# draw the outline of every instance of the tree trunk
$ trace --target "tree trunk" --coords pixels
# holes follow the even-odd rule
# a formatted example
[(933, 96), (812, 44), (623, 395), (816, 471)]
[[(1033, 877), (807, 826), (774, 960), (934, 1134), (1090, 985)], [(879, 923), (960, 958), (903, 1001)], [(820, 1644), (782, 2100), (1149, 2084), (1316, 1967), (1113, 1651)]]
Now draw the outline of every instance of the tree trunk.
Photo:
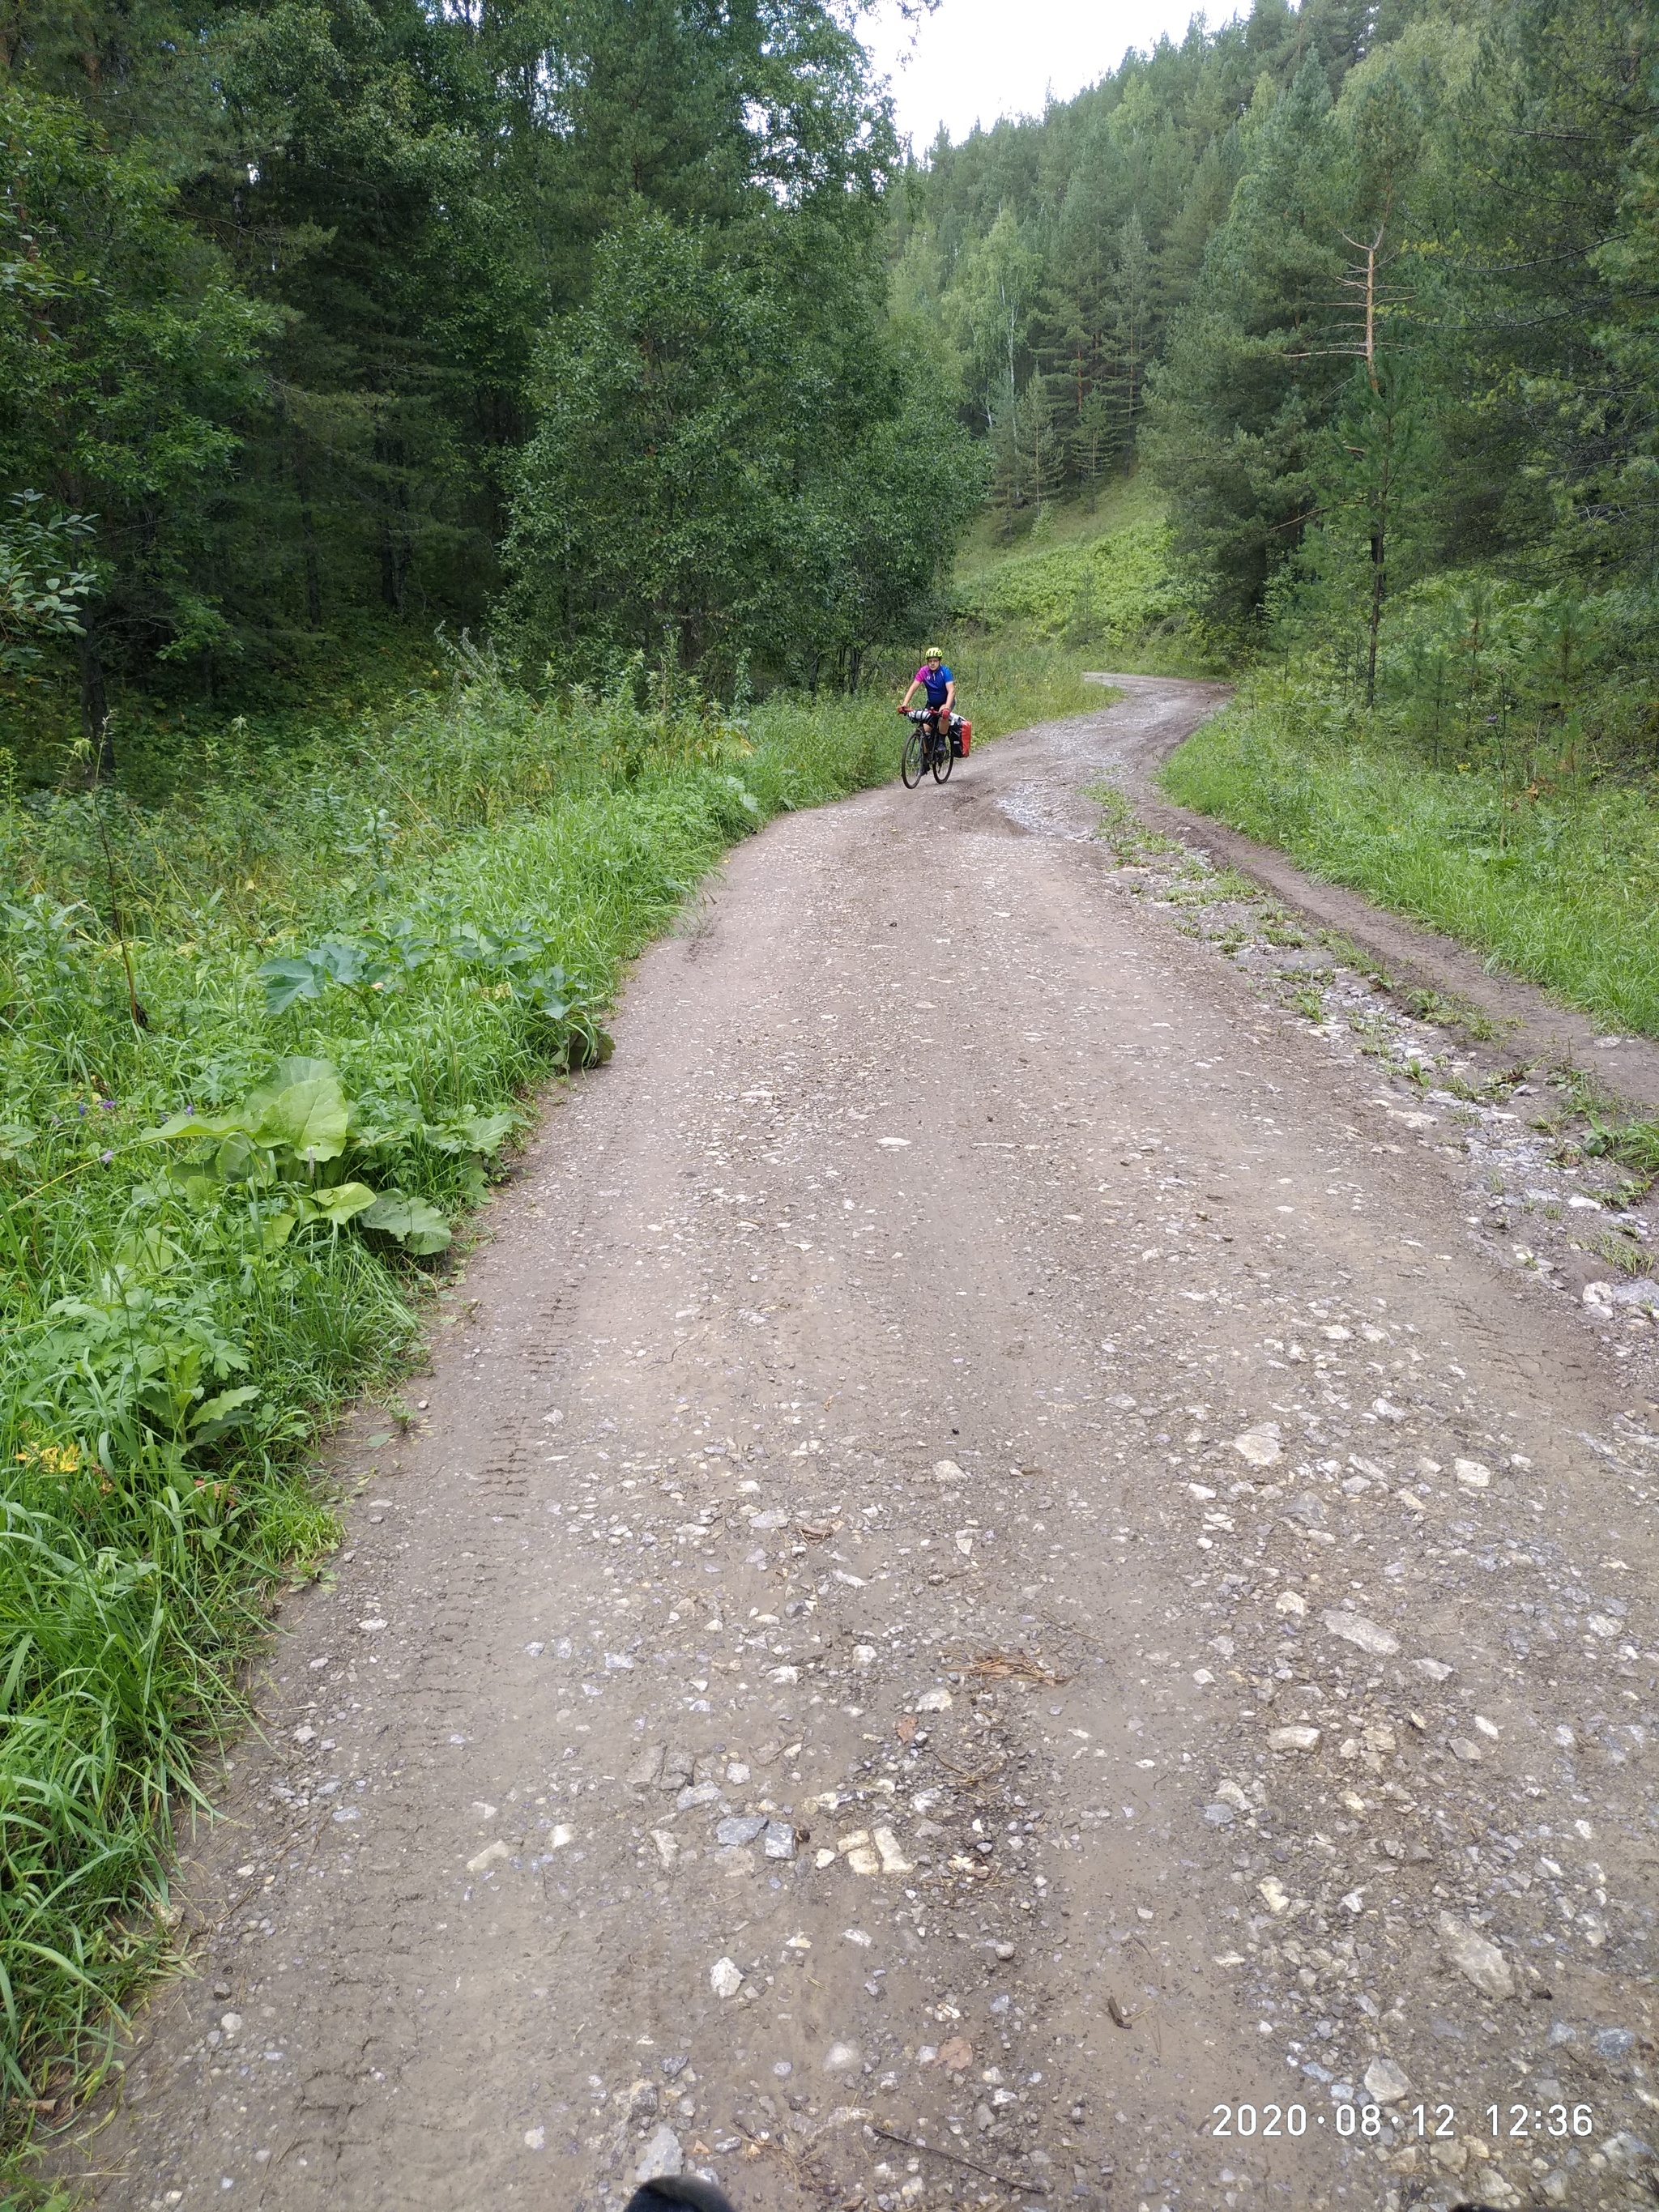
[(294, 443), (293, 463), (300, 504), (304, 582), (307, 624), (313, 631), (321, 629), (320, 573), (307, 464), (303, 438), (296, 434)]
[(386, 607), (400, 617), (405, 612), (405, 585), (411, 552), (408, 520), (408, 486), (402, 474), (404, 456), (401, 441), (394, 437), (376, 437), (375, 458), (384, 471), (380, 500), (380, 553), (381, 599)]
[(292, 417), (281, 386), (277, 387), (276, 416), (281, 430), (287, 434), (288, 453), (297, 498), (301, 535), (302, 572), (307, 626), (314, 631), (321, 628), (320, 574), (306, 439), (302, 428)]
[(380, 535), (380, 592), (383, 605), (398, 615), (403, 613), (403, 580), (398, 558), (398, 545), (389, 515), (383, 512)]

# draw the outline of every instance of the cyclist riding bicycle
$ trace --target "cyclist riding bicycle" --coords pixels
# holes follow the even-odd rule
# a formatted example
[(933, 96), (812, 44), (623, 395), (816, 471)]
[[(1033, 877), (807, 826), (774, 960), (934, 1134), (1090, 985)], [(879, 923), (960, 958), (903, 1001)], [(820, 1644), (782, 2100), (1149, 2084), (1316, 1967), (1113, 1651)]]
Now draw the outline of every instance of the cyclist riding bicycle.
[(952, 671), (944, 664), (942, 652), (937, 647), (929, 647), (897, 711), (906, 714), (919, 687), (925, 690), (935, 739), (949, 740), (956, 688)]

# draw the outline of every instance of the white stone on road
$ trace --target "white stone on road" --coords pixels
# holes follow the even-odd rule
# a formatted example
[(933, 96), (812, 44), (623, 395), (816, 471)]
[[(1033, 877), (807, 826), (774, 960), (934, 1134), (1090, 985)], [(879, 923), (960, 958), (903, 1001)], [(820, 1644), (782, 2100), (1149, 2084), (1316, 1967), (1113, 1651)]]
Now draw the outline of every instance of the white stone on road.
[(1511, 1969), (1498, 1945), (1450, 1913), (1441, 1912), (1437, 1923), (1447, 1960), (1485, 1995), (1496, 2000), (1513, 1996), (1515, 1984)]
[(1328, 1630), (1372, 1656), (1385, 1657), (1396, 1654), (1401, 1647), (1397, 1637), (1363, 1614), (1340, 1609), (1327, 1609), (1322, 1616)]

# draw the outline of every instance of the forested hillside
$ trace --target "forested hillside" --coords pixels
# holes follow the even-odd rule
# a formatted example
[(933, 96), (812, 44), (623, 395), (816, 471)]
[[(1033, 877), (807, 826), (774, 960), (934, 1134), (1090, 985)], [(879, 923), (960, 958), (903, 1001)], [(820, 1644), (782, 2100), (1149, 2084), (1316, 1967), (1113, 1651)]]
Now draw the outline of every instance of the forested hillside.
[(1012, 535), (1058, 494), (1093, 485), (1139, 455), (1165, 491), (1181, 549), (1214, 621), (1236, 624), (1294, 611), (1324, 634), (1330, 619), (1356, 624), (1367, 656), (1389, 596), (1446, 567), (1498, 561), (1515, 573), (1625, 595), (1621, 620), (1652, 590), (1658, 534), (1655, 313), (1659, 288), (1659, 86), (1650, 13), (1618, 0), (1536, 0), (1487, 7), (1457, 0), (1308, 0), (1299, 12), (1260, 0), (1246, 21), (1135, 57), (1070, 104), (937, 148), (910, 193), (899, 294), (953, 337), (969, 416), (994, 455), (994, 505)]
[(1401, 0), (1310, 0), (1296, 13), (1277, 0), (1261, 0), (1247, 16), (1209, 33), (1196, 21), (1182, 43), (1130, 55), (1093, 88), (1036, 119), (1005, 119), (953, 146), (942, 137), (912, 182), (896, 293), (951, 334), (957, 351), (968, 414), (994, 453), (994, 503), (1012, 532), (1055, 495), (1121, 472), (1136, 453), (1145, 422), (1151, 371), (1164, 355), (1171, 331), (1199, 294), (1207, 252), (1249, 163), (1255, 125), (1307, 69), (1334, 96), (1353, 64), (1401, 27)]
[[(72, 658), (84, 741), (102, 737), (114, 687), (192, 706), (262, 704), (380, 647), (398, 668), (421, 659), (436, 626), (486, 628), (532, 680), (605, 679), (633, 653), (698, 669), (708, 684), (851, 677), (921, 606), (983, 483), (1005, 538), (1139, 463), (1163, 490), (1194, 623), (1231, 635), (1340, 633), (1374, 698), (1393, 605), (1419, 580), (1473, 567), (1598, 599), (1598, 638), (1646, 639), (1655, 559), (1656, 90), (1648, 15), (1626, 0), (1260, 0), (1245, 19), (1127, 59), (1076, 100), (903, 161), (855, 34), (827, 0), (705, 16), (657, 0), (432, 9), (422, 0), (94, 3), (13, 9), (0, 94), (7, 281), (0, 295), (0, 472), (15, 507), (1, 546), (12, 743), (28, 760)], [(1448, 669), (1462, 620), (1420, 616), (1411, 635)]]

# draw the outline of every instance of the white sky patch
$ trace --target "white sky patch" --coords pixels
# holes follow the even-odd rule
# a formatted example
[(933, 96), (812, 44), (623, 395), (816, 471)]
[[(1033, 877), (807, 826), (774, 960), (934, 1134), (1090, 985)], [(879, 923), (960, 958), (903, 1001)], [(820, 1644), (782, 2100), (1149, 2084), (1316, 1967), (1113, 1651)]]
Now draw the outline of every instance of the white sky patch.
[[(891, 78), (900, 131), (909, 135), (919, 155), (932, 143), (942, 120), (952, 142), (961, 143), (978, 121), (988, 127), (1002, 115), (1040, 115), (1049, 95), (1062, 102), (1117, 67), (1127, 49), (1150, 49), (1163, 34), (1180, 41), (1197, 9), (1193, 0), (1111, 0), (1093, 7), (1080, 0), (944, 0), (936, 13), (915, 27), (902, 21), (894, 0), (881, 0), (861, 29), (878, 70)], [(1214, 10), (1214, 21), (1224, 22), (1237, 11), (1223, 5)]]

